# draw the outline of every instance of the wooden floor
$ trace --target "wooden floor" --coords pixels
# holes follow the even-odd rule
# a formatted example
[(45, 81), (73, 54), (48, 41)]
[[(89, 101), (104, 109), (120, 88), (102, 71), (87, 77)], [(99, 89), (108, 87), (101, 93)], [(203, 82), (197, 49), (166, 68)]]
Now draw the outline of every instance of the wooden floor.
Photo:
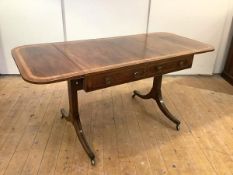
[(168, 107), (181, 121), (181, 130), (177, 132), (174, 124), (167, 120), (152, 100), (132, 99), (131, 95), (134, 88), (143, 92), (148, 92), (152, 84), (152, 79), (148, 79), (88, 93), (81, 91), (79, 95), (80, 114), (86, 136), (96, 155), (97, 162), (96, 166), (92, 167), (76, 136), (75, 131), (71, 124), (60, 118), (59, 108), (63, 107), (68, 108), (66, 82), (48, 85), (33, 85), (25, 82), (18, 76), (8, 77), (0, 77), (0, 175), (32, 175), (36, 174), (45, 175), (97, 175), (101, 174), (108, 175), (140, 175), (183, 174), (206, 175), (210, 174), (225, 175), (233, 175), (233, 88), (219, 76), (208, 77), (196, 76), (180, 76), (166, 77), (163, 82), (163, 94)]

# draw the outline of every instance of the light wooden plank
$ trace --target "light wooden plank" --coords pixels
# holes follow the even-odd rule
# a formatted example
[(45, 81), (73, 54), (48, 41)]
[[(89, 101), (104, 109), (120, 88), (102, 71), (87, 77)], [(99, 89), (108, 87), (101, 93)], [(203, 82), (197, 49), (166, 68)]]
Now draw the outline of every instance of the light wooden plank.
[[(216, 173), (219, 173), (219, 170), (226, 169), (224, 170), (228, 171), (221, 159), (217, 160), (217, 156), (213, 158), (214, 154), (207, 154), (206, 149), (223, 149), (219, 147), (219, 143), (216, 143), (216, 138), (217, 136), (215, 134), (217, 130), (216, 129), (213, 124), (213, 117), (216, 117), (207, 110), (205, 109), (208, 109), (208, 104), (204, 105), (202, 100), (204, 100), (203, 95), (200, 94), (200, 90), (196, 88), (194, 89), (190, 87), (182, 88), (183, 92), (181, 92), (181, 88), (178, 86), (180, 85), (176, 86), (173, 85), (173, 90), (181, 93), (179, 96), (179, 100), (177, 95), (177, 101), (182, 100), (182, 104), (183, 103), (187, 105), (183, 106), (184, 110), (181, 110), (186, 113), (186, 117), (188, 118), (187, 122), (189, 122), (189, 125), (192, 126), (192, 133), (203, 153), (203, 154), (209, 162)], [(191, 95), (185, 97), (183, 93), (189, 94)], [(186, 106), (190, 106), (188, 110)], [(209, 172), (211, 171), (207, 170), (205, 171)], [(188, 113), (189, 109), (191, 111)], [(207, 165), (206, 168), (208, 167)]]
[[(163, 82), (163, 93), (165, 102), (169, 108), (181, 121), (181, 130), (177, 132), (173, 123), (166, 119), (152, 100), (131, 99), (132, 91), (136, 89), (148, 92), (152, 84), (152, 79), (148, 79), (88, 93), (79, 92), (80, 115), (87, 138), (97, 157), (97, 163), (95, 167), (90, 165), (90, 161), (79, 142), (73, 126), (60, 118), (59, 107), (64, 106), (68, 108), (66, 83), (42, 86), (32, 85), (23, 82), (19, 77), (0, 79), (0, 83), (6, 84), (0, 92), (6, 93), (6, 97), (0, 98), (1, 110), (5, 115), (0, 126), (0, 162), (1, 174), (9, 175), (22, 174), (78, 174), (82, 175), (107, 174), (119, 175), (124, 174), (205, 174), (232, 174), (233, 168), (233, 147), (232, 128), (233, 122), (232, 115), (233, 95), (232, 87), (218, 76), (211, 77), (193, 76), (188, 77), (182, 76), (167, 76)], [(11, 98), (18, 95), (17, 99)], [(11, 88), (15, 85), (17, 89)], [(9, 87), (9, 95), (7, 90)], [(9, 102), (9, 107), (6, 102)]]
[[(1, 168), (1, 174), (3, 174), (5, 170), (5, 169), (8, 165), (8, 163), (11, 159), (20, 140), (22, 138), (23, 132), (30, 118), (33, 114), (36, 106), (36, 100), (32, 101), (34, 103), (30, 102), (31, 96), (39, 100), (43, 88), (36, 90), (32, 88), (29, 90), (25, 91), (21, 98), (21, 103), (17, 103), (19, 104), (15, 110), (14, 109), (9, 117), (4, 121), (5, 125), (1, 127), (2, 131), (2, 133), (5, 129), (4, 139), (2, 136), (2, 141), (0, 153), (2, 155), (1, 158), (1, 164), (0, 170)], [(9, 127), (6, 129), (7, 125)]]
[[(132, 140), (130, 136), (128, 126), (126, 120), (127, 111), (125, 109), (123, 105), (123, 99), (122, 101), (121, 91), (119, 91), (118, 87), (113, 87), (112, 90), (112, 95), (113, 111), (115, 127), (116, 131), (117, 143), (118, 155), (120, 170), (119, 174), (132, 174), (132, 175), (136, 174), (136, 169), (135, 164), (133, 160), (132, 149)], [(119, 86), (122, 87), (123, 85)]]
[(96, 166), (91, 166), (89, 163), (89, 167), (87, 173), (89, 175), (102, 175), (103, 173), (103, 136), (104, 132), (103, 125), (104, 116), (102, 115), (102, 111), (104, 110), (103, 106), (101, 102), (102, 98), (102, 91), (104, 90), (100, 90), (98, 91), (94, 91), (92, 95), (95, 97), (94, 106), (92, 109), (92, 113), (91, 134), (91, 139), (90, 139), (93, 150), (95, 152), (96, 158)]
[(44, 116), (46, 110), (51, 99), (53, 93), (50, 93), (54, 90), (55, 86), (48, 86), (43, 93), (40, 98), (40, 101), (36, 101), (39, 99), (31, 99), (31, 102), (37, 102), (37, 106), (34, 113), (30, 118), (28, 123), (25, 129), (13, 155), (7, 168), (5, 174), (17, 174), (15, 173), (20, 174), (31, 150), (30, 149), (34, 142), (34, 140), (39, 129)]
[(6, 80), (8, 82), (6, 86), (2, 89), (0, 93), (1, 94), (0, 107), (1, 105), (0, 112), (2, 117), (0, 119), (0, 126), (3, 121), (4, 121), (8, 114), (11, 110), (16, 104), (17, 100), (19, 100), (19, 98), (25, 90), (25, 88), (28, 88), (28, 85), (23, 82), (19, 77), (9, 77), (9, 80), (7, 77)]
[(41, 161), (43, 157), (44, 152), (53, 127), (55, 118), (60, 116), (59, 110), (61, 101), (62, 91), (61, 87), (58, 87), (54, 92), (53, 97), (49, 104), (44, 116), (43, 120), (41, 124), (38, 132), (31, 147), (28, 157), (24, 166), (21, 174), (33, 174), (37, 173), (40, 166)]
[(115, 175), (119, 174), (119, 169), (118, 148), (117, 134), (116, 129), (115, 118), (113, 109), (112, 88), (108, 88), (104, 91), (102, 91), (103, 104), (103, 108), (104, 107), (102, 111), (103, 115), (103, 124), (104, 128), (103, 143), (104, 148), (103, 149), (103, 154), (104, 174), (108, 174)]
[[(65, 119), (62, 120), (61, 118), (61, 114), (60, 113), (60, 117), (58, 113), (58, 117), (57, 114), (54, 123), (54, 125), (51, 132), (48, 142), (46, 146), (40, 166), (37, 174), (39, 175), (50, 174), (50, 175), (54, 174), (55, 168), (57, 164), (58, 155), (60, 151), (61, 147), (61, 143), (64, 136), (65, 129), (66, 123)], [(68, 98), (67, 95), (63, 95), (61, 101), (60, 107), (63, 108), (61, 107), (67, 106), (68, 102)], [(66, 92), (66, 88), (62, 88), (63, 92), (62, 93)]]

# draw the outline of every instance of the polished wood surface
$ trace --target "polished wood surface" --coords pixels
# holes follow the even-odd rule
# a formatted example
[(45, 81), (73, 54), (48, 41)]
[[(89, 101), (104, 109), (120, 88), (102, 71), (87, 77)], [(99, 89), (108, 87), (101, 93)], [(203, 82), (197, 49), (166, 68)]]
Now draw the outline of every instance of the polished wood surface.
[[(68, 42), (32, 45), (19, 47), (12, 50), (12, 54), (23, 78), (29, 82), (38, 84), (49, 83), (67, 80), (68, 84), (69, 108), (69, 115), (65, 118), (71, 121), (75, 129), (81, 144), (91, 161), (91, 165), (95, 165), (95, 151), (93, 151), (86, 140), (79, 115), (79, 111), (77, 91), (82, 89), (88, 92), (116, 85), (118, 85), (154, 76), (154, 81), (152, 89), (148, 95), (144, 96), (135, 91), (133, 97), (136, 95), (145, 99), (149, 97), (155, 100), (159, 107), (166, 117), (176, 124), (176, 129), (179, 130), (181, 122), (167, 109), (162, 98), (161, 87), (163, 74), (192, 67), (193, 58), (195, 54), (207, 52), (215, 50), (212, 46), (196, 41), (169, 33), (153, 33), (148, 35), (136, 35), (120, 37), (101, 39)], [(60, 114), (64, 117), (66, 116), (63, 108)]]
[(125, 68), (125, 67), (113, 70), (105, 71), (100, 73), (90, 74), (85, 77), (84, 82), (83, 89), (87, 92), (95, 90), (112, 86), (126, 83), (146, 78), (156, 76), (162, 75), (167, 73), (189, 68), (192, 66), (193, 59), (193, 55), (184, 55), (186, 56), (181, 56), (177, 57), (167, 60), (159, 60), (155, 62), (151, 63), (150, 62), (143, 64), (130, 66), (130, 68)]
[(225, 65), (222, 75), (229, 83), (233, 85), (233, 38), (232, 36), (231, 44), (229, 50), (227, 59)]
[(72, 124), (60, 119), (59, 108), (63, 107), (68, 108), (67, 83), (64, 82), (40, 86), (24, 82), (19, 76), (0, 76), (0, 174), (9, 175), (101, 175), (162, 175), (231, 175), (233, 171), (233, 129), (233, 90), (231, 85), (218, 76), (165, 76), (162, 87), (164, 99), (169, 108), (174, 114), (179, 116), (182, 124), (181, 130), (176, 132), (170, 122), (164, 116), (152, 99), (144, 101), (137, 98), (131, 99), (132, 92), (135, 88), (145, 93), (151, 89), (152, 78), (87, 93), (80, 91), (79, 96), (80, 113), (84, 131), (87, 139), (97, 154), (97, 163), (95, 167), (91, 166), (89, 161), (79, 141)]
[(110, 38), (78, 41), (73, 41), (56, 43), (31, 45), (19, 47), (12, 50), (12, 54), (23, 78), (27, 81), (40, 84), (66, 80), (76, 78), (81, 78), (98, 73), (106, 71), (113, 71), (120, 68), (131, 68), (131, 66), (148, 66), (148, 64), (159, 64), (160, 61), (171, 61), (181, 56), (207, 52), (213, 50), (212, 46), (193, 40), (173, 34), (167, 33), (152, 33), (148, 35), (144, 34)]

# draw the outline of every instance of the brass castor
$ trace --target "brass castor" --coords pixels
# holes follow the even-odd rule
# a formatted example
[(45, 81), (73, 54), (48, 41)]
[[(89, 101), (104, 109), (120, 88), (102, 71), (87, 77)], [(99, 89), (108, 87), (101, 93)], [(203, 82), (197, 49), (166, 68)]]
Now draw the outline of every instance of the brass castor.
[(95, 166), (95, 159), (91, 159), (91, 165), (94, 166)]
[(180, 124), (177, 124), (176, 126), (176, 130), (179, 131), (180, 129)]
[(137, 95), (136, 94), (135, 91), (133, 91), (132, 99), (133, 98)]

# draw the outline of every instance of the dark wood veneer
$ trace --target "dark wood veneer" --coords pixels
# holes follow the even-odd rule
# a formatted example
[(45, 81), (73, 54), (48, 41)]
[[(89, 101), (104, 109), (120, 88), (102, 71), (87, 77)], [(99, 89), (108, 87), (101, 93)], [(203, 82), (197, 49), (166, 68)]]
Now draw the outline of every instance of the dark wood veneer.
[(233, 36), (232, 38), (231, 44), (230, 46), (228, 55), (224, 70), (222, 74), (223, 77), (232, 85), (233, 85)]
[(154, 99), (161, 110), (169, 120), (176, 124), (176, 129), (179, 130), (180, 126), (180, 121), (171, 114), (166, 107), (162, 98), (161, 86), (162, 80), (162, 75), (167, 73), (190, 68), (192, 65), (194, 54), (207, 52), (215, 50), (212, 46), (194, 40), (168, 33), (154, 33), (150, 34), (144, 34), (91, 40), (75, 41), (56, 43), (31, 45), (18, 47), (12, 50), (12, 54), (23, 78), (29, 82), (39, 84), (50, 83), (67, 80), (68, 84), (69, 106), (69, 114), (66, 114), (64, 109), (61, 110), (62, 116), (73, 123), (75, 129), (79, 139), (84, 149), (91, 160), (93, 166), (95, 163), (95, 156), (86, 139), (82, 127), (78, 107), (78, 100), (77, 91), (82, 89), (88, 92), (95, 90), (125, 83), (130, 82), (149, 77), (154, 77), (153, 87), (147, 95), (141, 95), (138, 91), (134, 91), (133, 97), (137, 96), (146, 99)]
[(78, 41), (73, 41), (56, 43), (31, 45), (18, 47), (12, 50), (12, 54), (23, 78), (31, 83), (42, 84), (49, 83), (71, 79), (74, 77), (79, 78), (89, 74), (99, 73), (104, 71), (133, 66), (145, 63), (149, 63), (163, 60), (166, 61), (170, 61), (180, 56), (207, 52), (213, 50), (212, 46), (194, 40), (168, 33), (152, 33), (148, 35), (144, 34), (110, 38), (104, 39), (98, 39)]
[(105, 71), (100, 73), (90, 74), (86, 76), (85, 75), (84, 84), (84, 90), (88, 92), (91, 91), (116, 85), (117, 85), (134, 81), (146, 78), (155, 76), (156, 75), (161, 75), (172, 72), (192, 67), (193, 55), (184, 55), (186, 56), (181, 56), (177, 57), (173, 60), (167, 61), (164, 60), (141, 64), (128, 67), (120, 68), (113, 70)]

